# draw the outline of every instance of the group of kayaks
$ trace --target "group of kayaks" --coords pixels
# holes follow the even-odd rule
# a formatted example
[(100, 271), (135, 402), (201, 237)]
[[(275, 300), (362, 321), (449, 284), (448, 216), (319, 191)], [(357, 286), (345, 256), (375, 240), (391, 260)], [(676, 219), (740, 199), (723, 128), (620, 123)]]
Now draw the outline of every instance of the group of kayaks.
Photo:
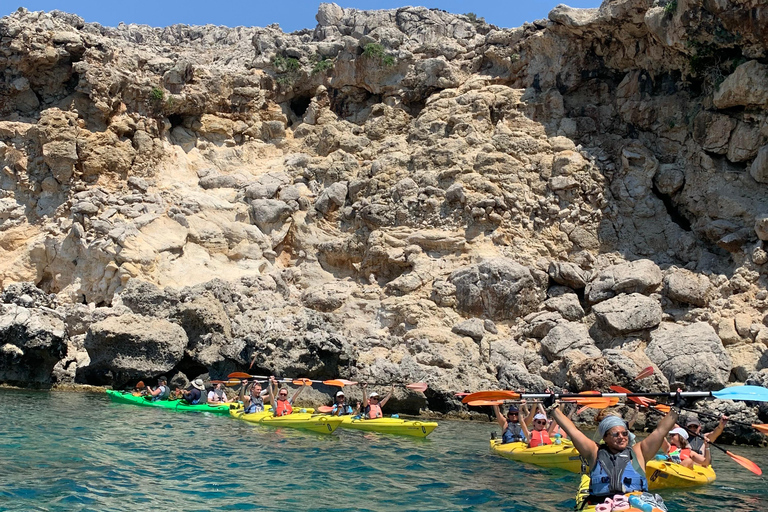
[(182, 400), (161, 400), (153, 401), (143, 396), (137, 396), (130, 392), (107, 390), (108, 397), (117, 402), (183, 411), (205, 412), (224, 415), (228, 414), (235, 419), (270, 427), (280, 427), (305, 430), (323, 434), (331, 434), (339, 427), (348, 429), (416, 437), (426, 437), (438, 426), (436, 422), (402, 419), (394, 417), (388, 417), (372, 419), (364, 419), (358, 416), (334, 416), (323, 414), (314, 414), (314, 408), (301, 409), (289, 415), (278, 417), (274, 416), (267, 404), (265, 412), (245, 414), (240, 403), (207, 404), (191, 405)]
[[(586, 465), (571, 441), (567, 439), (558, 439), (555, 444), (537, 446), (532, 448), (523, 442), (503, 443), (497, 439), (491, 439), (490, 444), (491, 451), (495, 454), (514, 461), (532, 464), (545, 468), (566, 470), (576, 473), (582, 473), (582, 479), (577, 498), (577, 510), (594, 511), (596, 506), (584, 504), (584, 497), (589, 494), (589, 478)], [(708, 484), (715, 481), (716, 475), (712, 467), (695, 466), (688, 468), (678, 464), (663, 460), (652, 460), (646, 462), (646, 477), (648, 481), (648, 486), (650, 491), (675, 488), (684, 488)], [(639, 508), (631, 507), (625, 510), (645, 510)]]

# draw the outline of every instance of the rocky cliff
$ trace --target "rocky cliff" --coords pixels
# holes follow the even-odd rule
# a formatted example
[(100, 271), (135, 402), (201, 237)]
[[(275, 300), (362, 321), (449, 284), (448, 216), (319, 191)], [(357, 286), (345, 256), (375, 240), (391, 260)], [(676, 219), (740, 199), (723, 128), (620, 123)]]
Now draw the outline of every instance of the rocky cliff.
[[(286, 34), (278, 28), (101, 26), (61, 12), (17, 12), (0, 20), (0, 185), (0, 276), (4, 290), (0, 330), (0, 380), (20, 384), (75, 382), (122, 385), (162, 373), (217, 377), (244, 368), (255, 357), (254, 372), (395, 382), (428, 381), (427, 400), (399, 393), (403, 409), (456, 410), (455, 390), (504, 387), (588, 389), (626, 381), (648, 364), (660, 370), (639, 387), (718, 389), (732, 382), (768, 383), (767, 269), (768, 203), (768, 9), (757, 0), (606, 0), (599, 9), (579, 10), (559, 5), (546, 20), (502, 30), (474, 18), (421, 8), (363, 12), (323, 3), (314, 28)], [(741, 405), (745, 419), (757, 413)]]

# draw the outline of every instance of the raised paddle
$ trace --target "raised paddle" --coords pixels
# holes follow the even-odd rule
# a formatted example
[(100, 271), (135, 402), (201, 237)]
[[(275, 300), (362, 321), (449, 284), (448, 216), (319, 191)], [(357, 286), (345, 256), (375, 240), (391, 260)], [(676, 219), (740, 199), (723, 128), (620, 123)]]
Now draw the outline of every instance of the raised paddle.
[[(760, 386), (733, 386), (717, 391), (689, 392), (679, 392), (682, 397), (703, 398), (712, 397), (720, 399), (763, 402), (768, 401), (768, 389)], [(463, 403), (476, 400), (514, 400), (522, 398), (529, 399), (541, 399), (549, 397), (553, 393), (520, 393), (512, 391), (497, 390), (476, 392), (466, 396), (462, 399)], [(620, 398), (643, 397), (661, 397), (674, 398), (678, 392), (656, 392), (652, 393), (598, 393), (591, 396), (598, 397), (616, 397)], [(583, 398), (585, 395), (573, 394), (553, 394), (557, 398), (561, 399), (572, 398)]]
[(645, 368), (640, 372), (638, 374), (633, 380), (636, 381), (644, 379), (653, 375), (654, 371), (653, 365)]
[[(421, 392), (425, 392), (428, 388), (428, 385), (424, 382), (417, 382), (413, 383), (407, 384), (396, 383), (394, 384), (399, 386), (403, 386), (408, 389)], [(369, 383), (367, 384), (378, 386), (388, 386), (393, 383)]]

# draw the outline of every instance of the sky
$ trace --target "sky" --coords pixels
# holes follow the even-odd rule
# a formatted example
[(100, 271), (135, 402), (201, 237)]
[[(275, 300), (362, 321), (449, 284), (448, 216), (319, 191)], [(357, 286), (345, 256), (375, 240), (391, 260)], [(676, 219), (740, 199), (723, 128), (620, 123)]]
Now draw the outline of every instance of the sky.
[[(79, 15), (87, 22), (96, 22), (108, 26), (116, 26), (119, 22), (164, 26), (180, 23), (193, 25), (262, 26), (278, 23), (284, 32), (316, 27), (315, 17), (321, 0), (221, 0), (217, 1), (187, 0), (0, 0), (0, 16), (6, 16), (22, 6), (31, 11), (61, 10)], [(475, 0), (469, 1), (449, 0), (445, 1), (411, 0), (390, 1), (386, 0), (336, 0), (341, 7), (365, 10), (390, 9), (411, 5), (421, 5), (431, 8), (438, 8), (457, 14), (472, 12), (492, 24), (506, 28), (517, 27), (528, 21), (546, 18), (549, 11), (559, 3), (565, 3), (573, 7), (599, 7), (601, 0)]]

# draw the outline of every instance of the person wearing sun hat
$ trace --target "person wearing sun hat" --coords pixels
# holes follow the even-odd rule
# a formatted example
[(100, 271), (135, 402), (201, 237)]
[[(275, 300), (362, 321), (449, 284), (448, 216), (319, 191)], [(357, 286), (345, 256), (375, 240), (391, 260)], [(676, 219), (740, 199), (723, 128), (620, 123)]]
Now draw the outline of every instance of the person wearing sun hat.
[(723, 415), (720, 419), (718, 426), (711, 432), (705, 434), (701, 434), (702, 427), (700, 422), (696, 416), (690, 416), (685, 423), (685, 428), (689, 435), (689, 444), (692, 451), (706, 457), (708, 448), (705, 443), (714, 443), (722, 433), (728, 420), (727, 416)]
[[(498, 423), (502, 430), (502, 443), (505, 444), (515, 442), (527, 442), (527, 438), (523, 430), (519, 419), (520, 415), (520, 411), (515, 405), (511, 405), (508, 410), (506, 418), (502, 415), (498, 405), (493, 405), (493, 409), (495, 413)], [(523, 412), (523, 416), (527, 416), (527, 412)], [(525, 408), (524, 403), (521, 407)]]
[(152, 401), (167, 400), (170, 395), (171, 390), (168, 386), (167, 382), (167, 378), (164, 376), (159, 376), (158, 379), (158, 386), (154, 390), (149, 386), (147, 386), (147, 393), (152, 397)]
[(549, 426), (549, 430), (547, 427), (548, 420), (546, 414), (542, 413), (536, 413), (533, 418), (533, 430), (529, 430), (527, 425), (523, 421), (522, 425), (523, 431), (529, 440), (529, 447), (533, 447), (552, 444), (550, 437), (550, 431), (554, 429), (557, 424), (553, 422)]
[(346, 398), (344, 392), (340, 390), (336, 393), (335, 398), (336, 401), (333, 406), (330, 415), (335, 416), (349, 415), (353, 414), (353, 410), (351, 406), (346, 403)]
[(391, 385), (391, 389), (384, 399), (380, 399), (378, 392), (372, 392), (368, 395), (367, 388), (367, 383), (362, 384), (363, 394), (363, 400), (362, 404), (364, 412), (365, 418), (370, 419), (380, 418), (383, 417), (382, 409), (391, 397), (394, 391), (394, 384)]
[(207, 395), (205, 392), (205, 388), (203, 380), (198, 378), (192, 381), (188, 390), (182, 390), (183, 399), (192, 405), (204, 404), (207, 403)]
[(670, 430), (663, 444), (663, 449), (670, 461), (688, 468), (693, 467), (694, 463), (699, 465), (708, 466), (710, 461), (709, 452), (706, 442), (704, 442), (705, 452), (705, 456), (691, 450), (688, 442), (689, 436), (687, 429), (679, 427)]

